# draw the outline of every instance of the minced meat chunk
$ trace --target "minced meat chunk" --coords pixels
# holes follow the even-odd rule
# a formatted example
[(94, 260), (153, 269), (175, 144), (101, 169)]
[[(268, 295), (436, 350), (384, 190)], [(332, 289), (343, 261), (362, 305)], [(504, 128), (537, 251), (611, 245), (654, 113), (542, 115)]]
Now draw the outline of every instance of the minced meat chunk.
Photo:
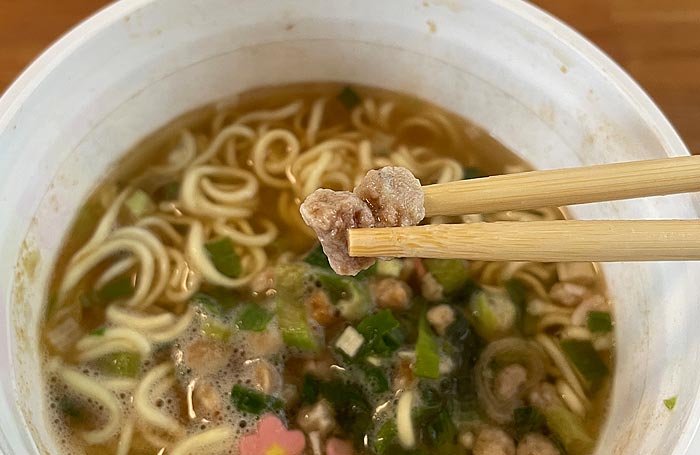
[(480, 431), (473, 448), (473, 455), (516, 455), (516, 448), (513, 440), (504, 430), (493, 427), (488, 427)]
[(425, 217), (424, 202), (424, 195), (419, 181), (405, 168), (390, 166), (368, 172), (360, 184), (355, 188), (354, 192), (319, 189), (309, 195), (301, 205), (300, 210), (304, 222), (314, 230), (319, 239), (331, 266), (336, 273), (343, 275), (354, 275), (376, 263), (374, 258), (350, 257), (348, 250), (347, 231), (352, 228), (410, 226), (418, 224)]
[(227, 366), (230, 358), (230, 352), (227, 345), (218, 341), (206, 338), (201, 338), (184, 346), (180, 352), (177, 348), (174, 353), (177, 363), (182, 365), (195, 376), (204, 376), (216, 373)]
[(449, 326), (455, 322), (455, 312), (448, 304), (440, 304), (430, 308), (426, 314), (426, 318), (438, 335), (444, 336)]
[(497, 373), (495, 380), (495, 389), (494, 391), (497, 397), (502, 400), (510, 400), (519, 394), (521, 387), (527, 382), (528, 376), (527, 369), (518, 363), (506, 366)]
[(371, 283), (370, 288), (375, 298), (378, 308), (386, 308), (398, 310), (406, 309), (410, 306), (412, 294), (411, 289), (405, 282), (395, 278), (388, 277), (380, 279)]
[(540, 434), (534, 433), (529, 433), (518, 443), (516, 455), (559, 455), (560, 451), (557, 449), (552, 440)]
[(345, 191), (334, 191), (326, 189), (318, 189), (306, 198), (300, 207), (300, 211), (304, 222), (314, 230), (318, 237), (331, 266), (336, 273), (344, 275), (355, 275), (360, 271), (369, 267), (375, 263), (375, 258), (350, 257), (348, 252), (347, 235), (348, 228), (360, 228), (375, 227), (374, 218), (370, 209), (358, 196), (353, 193)]
[(320, 400), (316, 404), (304, 406), (300, 409), (297, 415), (297, 423), (301, 429), (307, 433), (314, 431), (318, 431), (323, 438), (332, 431), (336, 425), (333, 409), (329, 403), (324, 400)]
[(400, 167), (389, 166), (376, 170), (370, 170), (359, 185), (354, 189), (354, 193), (365, 202), (373, 212), (376, 227), (412, 226), (417, 224), (425, 217), (424, 200), (424, 194), (419, 180), (407, 169)]
[(221, 400), (221, 395), (213, 384), (206, 380), (199, 380), (194, 383), (192, 399), (192, 404), (196, 417), (203, 418), (212, 421), (219, 421), (221, 417), (224, 405)]

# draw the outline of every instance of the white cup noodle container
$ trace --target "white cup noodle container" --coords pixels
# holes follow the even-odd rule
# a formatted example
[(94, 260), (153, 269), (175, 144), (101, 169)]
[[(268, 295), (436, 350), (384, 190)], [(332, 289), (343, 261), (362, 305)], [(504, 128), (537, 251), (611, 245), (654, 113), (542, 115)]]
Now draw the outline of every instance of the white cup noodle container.
[[(179, 115), (204, 104), (228, 98), (253, 87), (308, 81), (346, 81), (406, 92), (438, 104), (478, 124), (539, 169), (686, 155), (687, 150), (667, 121), (649, 99), (617, 66), (580, 36), (534, 7), (516, 0), (353, 0), (328, 2), (323, 0), (128, 0), (110, 7), (88, 20), (46, 51), (0, 99), (0, 320), (5, 328), (0, 357), (0, 448), (7, 454), (57, 453), (47, 424), (39, 365), (37, 330), (51, 270), (63, 237), (80, 204), (120, 156), (141, 139)], [(615, 308), (617, 347), (611, 409), (596, 454), (673, 454), (700, 453), (691, 446), (700, 415), (696, 402), (699, 386), (700, 266), (693, 262), (604, 265)], [(571, 210), (574, 216), (584, 218), (698, 218), (696, 196), (677, 196), (579, 206)], [(668, 411), (662, 400), (678, 395), (676, 409)]]

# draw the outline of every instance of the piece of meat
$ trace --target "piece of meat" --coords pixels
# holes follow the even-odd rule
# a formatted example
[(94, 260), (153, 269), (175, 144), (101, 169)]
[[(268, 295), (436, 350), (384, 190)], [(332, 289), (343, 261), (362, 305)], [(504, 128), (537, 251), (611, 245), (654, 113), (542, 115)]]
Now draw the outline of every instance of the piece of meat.
[(459, 435), (459, 441), (462, 446), (468, 450), (470, 450), (473, 448), (475, 439), (474, 435), (471, 431), (467, 431)]
[(412, 389), (417, 384), (418, 380), (413, 371), (412, 362), (407, 359), (400, 359), (395, 369), (395, 372), (392, 383), (392, 390), (395, 391)]
[(214, 385), (204, 379), (196, 382), (193, 390), (192, 401), (193, 408), (197, 417), (206, 419), (210, 421), (218, 421), (222, 414), (223, 407), (221, 397)]
[(550, 439), (540, 434), (534, 433), (529, 433), (519, 443), (517, 449), (517, 455), (559, 455), (560, 451), (556, 447)]
[(324, 327), (331, 325), (337, 321), (338, 314), (338, 310), (331, 302), (326, 292), (322, 289), (314, 289), (310, 294), (308, 298), (305, 302), (311, 313), (312, 318)]
[(480, 431), (474, 445), (473, 452), (474, 455), (516, 455), (516, 450), (513, 439), (504, 431), (500, 429), (491, 427), (488, 427)]
[(326, 380), (330, 379), (332, 371), (332, 366), (335, 362), (330, 354), (327, 352), (318, 357), (302, 360), (301, 361), (301, 371), (302, 375), (309, 374), (318, 378)]
[(274, 267), (268, 267), (257, 274), (251, 281), (249, 286), (250, 286), (251, 291), (261, 294), (266, 293), (275, 287), (275, 271)]
[(426, 317), (428, 321), (434, 329), (440, 336), (444, 336), (448, 327), (455, 321), (455, 314), (453, 309), (448, 304), (439, 304), (429, 309), (426, 314)]
[(284, 344), (281, 333), (277, 327), (269, 327), (263, 332), (245, 331), (245, 334), (242, 338), (246, 344), (245, 353), (247, 358), (269, 357), (277, 353), (284, 348)]
[(252, 387), (255, 388), (268, 395), (276, 395), (282, 391), (283, 383), (282, 377), (278, 370), (269, 361), (259, 358), (245, 361), (243, 366), (248, 372), (252, 381)]
[(183, 347), (182, 352), (182, 363), (194, 376), (199, 377), (214, 374), (226, 367), (230, 358), (230, 351), (228, 346), (221, 342), (206, 338), (201, 338)]
[(424, 194), (419, 180), (407, 169), (400, 167), (389, 166), (376, 170), (370, 170), (359, 185), (354, 189), (354, 193), (368, 204), (374, 216), (376, 227), (411, 226), (418, 224), (425, 217), (424, 200)]
[(347, 231), (351, 228), (367, 228), (375, 226), (374, 218), (371, 210), (365, 202), (353, 193), (345, 191), (334, 191), (326, 189), (318, 189), (306, 198), (301, 205), (300, 210), (304, 222), (313, 229), (320, 241), (324, 252), (328, 258), (331, 266), (336, 273), (344, 275), (354, 275), (374, 264), (375, 258), (350, 257), (348, 252)]
[(511, 399), (520, 393), (523, 385), (527, 382), (528, 376), (527, 369), (519, 364), (511, 364), (501, 369), (497, 374), (494, 383), (494, 391), (496, 396), (500, 399), (506, 401)]
[(373, 295), (379, 308), (386, 308), (398, 310), (405, 309), (410, 306), (412, 294), (410, 287), (404, 282), (395, 278), (382, 278), (371, 283), (370, 288)]
[(352, 228), (362, 228), (417, 225), (425, 216), (424, 195), (419, 181), (405, 168), (388, 166), (377, 170), (370, 170), (353, 192), (320, 189), (309, 195), (301, 205), (300, 210), (304, 222), (313, 229), (318, 237), (333, 270), (342, 275), (354, 275), (374, 264), (375, 259), (352, 257), (348, 254), (347, 231)]
[(334, 416), (333, 409), (329, 403), (324, 400), (321, 400), (313, 405), (302, 406), (297, 415), (297, 423), (301, 429), (308, 433), (317, 430), (322, 438), (329, 434), (335, 427), (336, 423)]
[(434, 302), (442, 300), (444, 297), (444, 289), (442, 285), (435, 279), (433, 275), (429, 273), (424, 273), (420, 279), (420, 283), (421, 293), (428, 301)]
[(546, 382), (542, 382), (530, 391), (528, 396), (528, 400), (531, 405), (541, 409), (545, 409), (554, 405), (563, 405), (563, 404), (556, 388), (553, 384)]

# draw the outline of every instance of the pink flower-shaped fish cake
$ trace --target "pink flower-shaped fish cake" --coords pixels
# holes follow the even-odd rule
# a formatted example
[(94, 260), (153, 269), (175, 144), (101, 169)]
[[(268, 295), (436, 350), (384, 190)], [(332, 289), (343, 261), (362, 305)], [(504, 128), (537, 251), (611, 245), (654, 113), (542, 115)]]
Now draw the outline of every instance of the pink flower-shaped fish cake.
[(306, 443), (305, 438), (302, 432), (297, 430), (287, 430), (282, 421), (276, 415), (270, 414), (266, 414), (261, 420), (255, 433), (243, 437), (240, 441), (239, 447), (241, 455), (300, 455), (304, 449)]

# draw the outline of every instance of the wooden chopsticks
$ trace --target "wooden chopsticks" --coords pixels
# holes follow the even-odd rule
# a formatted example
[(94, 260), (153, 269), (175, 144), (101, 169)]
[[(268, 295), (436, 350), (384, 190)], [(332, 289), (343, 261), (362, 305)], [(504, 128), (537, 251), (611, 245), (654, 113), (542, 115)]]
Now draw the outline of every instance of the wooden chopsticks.
[(566, 169), (536, 171), (488, 177), (424, 186), (426, 218), (437, 215), (455, 215), (493, 212), (507, 210), (522, 210), (546, 207), (556, 207), (577, 204), (700, 191), (700, 156), (683, 157), (618, 163)]
[[(382, 257), (464, 258), (473, 260), (558, 262), (577, 261), (641, 261), (700, 260), (700, 220), (559, 220), (552, 221), (451, 224), (390, 228), (352, 229), (347, 233), (350, 256)], [(700, 156), (691, 156), (566, 169), (528, 172), (424, 186), (426, 216), (484, 213), (508, 210), (521, 210), (688, 192), (700, 191)]]
[(685, 260), (700, 260), (700, 220), (606, 220), (594, 221), (572, 220), (554, 221), (506, 222), (432, 225), (392, 228), (351, 229), (347, 235), (350, 256), (371, 257), (384, 257), (460, 258), (473, 260), (496, 261), (572, 262), (579, 261), (614, 262)]

